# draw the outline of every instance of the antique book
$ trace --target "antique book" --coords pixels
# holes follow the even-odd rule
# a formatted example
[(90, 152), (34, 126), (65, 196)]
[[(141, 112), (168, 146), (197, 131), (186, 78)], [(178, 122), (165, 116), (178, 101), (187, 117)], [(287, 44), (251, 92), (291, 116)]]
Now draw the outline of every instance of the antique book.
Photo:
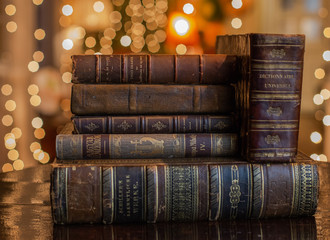
[(213, 133), (236, 132), (236, 123), (233, 115), (140, 115), (120, 116), (112, 115), (110, 116), (76, 116), (72, 117), (72, 122), (74, 126), (74, 133), (79, 134), (97, 134), (114, 133), (118, 134), (133, 133)]
[(242, 73), (242, 78), (238, 81), (237, 86), (236, 102), (240, 120), (241, 131), (240, 138), (242, 141), (242, 155), (246, 156), (250, 161), (268, 161), (289, 162), (293, 160), (297, 153), (299, 122), (300, 114), (303, 62), (305, 39), (304, 35), (264, 34), (246, 34), (242, 35), (231, 35), (217, 36), (216, 49), (217, 53), (235, 54), (241, 59), (239, 67)]
[(72, 83), (96, 83), (113, 84), (127, 83), (136, 84), (220, 84), (236, 82), (238, 77), (238, 72), (236, 68), (236, 56), (232, 55), (216, 54), (194, 55), (167, 55), (163, 54), (159, 55), (139, 55), (128, 54), (124, 55), (72, 55), (72, 70), (73, 74), (72, 79)]
[(156, 160), (136, 159), (118, 159), (112, 164), (103, 160), (75, 161), (56, 161), (53, 165), (51, 196), (54, 222), (58, 224), (79, 223), (100, 223), (109, 224), (114, 223), (145, 222), (200, 221), (217, 221), (223, 219), (235, 219), (310, 216), (314, 214), (317, 206), (318, 194), (318, 177), (317, 166), (310, 162), (304, 162), (281, 164), (253, 164), (230, 158), (186, 159), (160, 159)]
[(83, 224), (67, 225), (54, 225), (53, 232), (53, 236), (54, 240), (75, 240), (79, 239), (98, 240), (115, 240), (119, 239), (124, 240), (152, 240), (159, 239), (166, 240), (189, 239), (203, 239), (207, 240), (218, 239), (259, 239), (264, 240), (271, 239), (294, 240), (317, 240), (317, 234), (316, 223), (314, 217), (302, 217), (300, 218), (281, 218), (244, 220), (209, 222), (168, 222), (152, 224), (126, 224), (98, 225)]
[(185, 134), (60, 134), (56, 136), (56, 158), (70, 160), (79, 159), (109, 159), (132, 158), (163, 158), (208, 157), (231, 156), (236, 155), (238, 151), (237, 142), (237, 134), (233, 133), (189, 133)]
[(71, 105), (72, 114), (81, 115), (139, 114), (175, 114), (212, 113), (221, 114), (231, 112), (235, 110), (235, 92), (233, 86), (225, 85), (169, 85), (127, 84), (105, 85), (107, 84), (75, 84), (72, 86)]

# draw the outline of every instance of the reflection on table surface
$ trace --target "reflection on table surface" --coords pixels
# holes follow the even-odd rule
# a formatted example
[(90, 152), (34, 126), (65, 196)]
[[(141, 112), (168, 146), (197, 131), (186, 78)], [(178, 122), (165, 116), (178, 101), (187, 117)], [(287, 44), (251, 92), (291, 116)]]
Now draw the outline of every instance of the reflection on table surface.
[(320, 193), (318, 209), (315, 217), (301, 218), (294, 218), (255, 220), (225, 221), (219, 222), (175, 223), (113, 225), (70, 225), (66, 226), (58, 225), (54, 225), (52, 221), (49, 194), (50, 184), (49, 179), (51, 169), (49, 165), (32, 168), (17, 172), (13, 172), (0, 174), (0, 239), (57, 239), (61, 240), (84, 239), (191, 239), (326, 239), (330, 237), (330, 163), (324, 163), (319, 166), (320, 178)]

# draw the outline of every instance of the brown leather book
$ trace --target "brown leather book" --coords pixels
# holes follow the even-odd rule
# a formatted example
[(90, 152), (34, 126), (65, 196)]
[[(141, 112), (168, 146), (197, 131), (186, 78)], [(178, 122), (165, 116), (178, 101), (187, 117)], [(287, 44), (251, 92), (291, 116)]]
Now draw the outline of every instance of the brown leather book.
[(72, 86), (71, 105), (71, 110), (73, 114), (80, 115), (109, 115), (114, 114), (118, 115), (123, 114), (184, 114), (211, 113), (222, 114), (234, 111), (234, 97), (235, 93), (233, 87), (228, 85), (154, 85), (142, 84), (138, 85), (134, 84), (118, 84), (114, 85), (96, 84), (75, 84)]
[(74, 126), (74, 134), (99, 134), (114, 133), (118, 134), (151, 133), (223, 133), (236, 132), (236, 122), (233, 115), (147, 115), (115, 116), (76, 116), (72, 117), (72, 122)]
[(72, 55), (73, 71), (72, 83), (89, 83), (118, 84), (122, 83), (141, 84), (220, 84), (236, 82), (238, 77), (236, 61), (236, 56), (232, 55), (216, 54), (192, 55), (156, 55), (132, 55), (134, 54), (118, 55)]
[(289, 162), (293, 160), (297, 153), (302, 81), (304, 48), (305, 46), (305, 35), (264, 34), (245, 34), (243, 35), (232, 35), (218, 36), (216, 45), (217, 53), (236, 54), (240, 57), (242, 77), (237, 84), (237, 107), (240, 119), (242, 147), (242, 155), (246, 156), (250, 161), (285, 162)]
[(200, 159), (196, 158), (172, 159), (133, 159), (118, 159), (114, 162), (99, 160), (56, 161), (53, 165), (51, 196), (54, 222), (58, 224), (79, 223), (100, 223), (109, 224), (113, 223), (142, 222), (202, 221), (215, 221), (225, 219), (235, 219), (310, 216), (314, 214), (317, 206), (318, 192), (318, 175), (317, 166), (303, 157), (305, 161), (301, 162), (284, 164), (252, 164), (233, 158), (214, 158)]

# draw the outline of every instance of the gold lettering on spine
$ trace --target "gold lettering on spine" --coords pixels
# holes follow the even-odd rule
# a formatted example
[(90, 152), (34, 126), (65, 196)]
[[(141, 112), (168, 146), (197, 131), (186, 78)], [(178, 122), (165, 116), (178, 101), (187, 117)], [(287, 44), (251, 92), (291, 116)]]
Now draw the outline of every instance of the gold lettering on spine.
[(86, 150), (87, 158), (95, 158), (100, 159), (101, 157), (101, 135), (93, 135), (91, 136), (87, 136), (86, 139)]
[[(294, 74), (284, 74), (280, 73), (276, 74), (266, 73), (260, 73), (256, 76), (260, 79), (292, 79), (294, 78)], [(291, 88), (291, 84), (289, 83), (266, 83), (264, 84), (265, 88)]]
[(231, 172), (232, 184), (230, 187), (230, 192), (229, 194), (231, 206), (230, 214), (230, 218), (232, 219), (236, 219), (238, 211), (238, 205), (240, 201), (241, 191), (240, 192), (239, 179), (239, 175), (238, 166), (236, 165), (232, 165), (231, 168)]
[(124, 185), (123, 180), (119, 180), (118, 183), (118, 213), (123, 215), (124, 213), (124, 191), (123, 193)]
[(190, 135), (189, 144), (191, 151), (191, 156), (194, 157), (196, 156), (197, 152), (197, 146), (196, 148), (197, 141), (197, 137), (194, 133), (193, 135)]

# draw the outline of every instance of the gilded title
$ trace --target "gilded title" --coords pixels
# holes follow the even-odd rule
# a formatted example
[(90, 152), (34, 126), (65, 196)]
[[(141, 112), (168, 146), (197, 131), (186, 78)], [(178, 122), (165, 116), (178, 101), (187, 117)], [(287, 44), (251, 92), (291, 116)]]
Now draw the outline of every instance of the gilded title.
[(87, 158), (95, 158), (100, 159), (101, 157), (101, 135), (94, 135), (86, 137), (86, 150)]

